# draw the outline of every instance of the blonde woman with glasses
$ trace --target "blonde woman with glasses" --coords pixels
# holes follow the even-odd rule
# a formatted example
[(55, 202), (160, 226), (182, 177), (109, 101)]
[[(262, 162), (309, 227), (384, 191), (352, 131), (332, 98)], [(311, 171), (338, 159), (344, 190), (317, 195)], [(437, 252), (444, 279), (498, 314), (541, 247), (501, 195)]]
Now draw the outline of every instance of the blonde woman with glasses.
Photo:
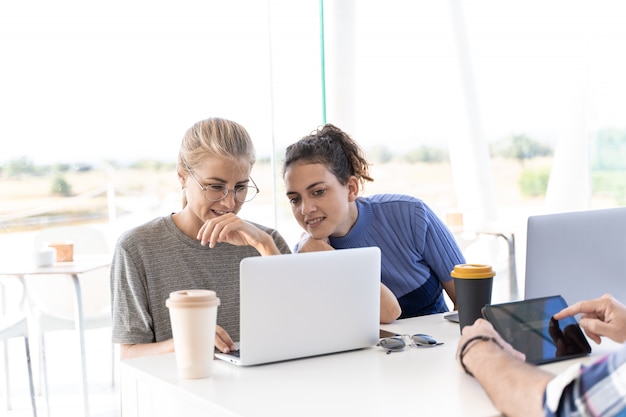
[(182, 189), (183, 199), (182, 209), (178, 212), (157, 218), (124, 233), (116, 244), (111, 271), (111, 288), (113, 304), (113, 342), (120, 344), (121, 359), (171, 352), (174, 351), (169, 314), (165, 301), (171, 292), (186, 289), (201, 288), (215, 290), (221, 302), (218, 312), (215, 347), (224, 353), (235, 348), (233, 341), (239, 339), (239, 265), (242, 258), (253, 256), (265, 256), (291, 252), (285, 240), (276, 230), (244, 220), (237, 215), (243, 205), (253, 199), (259, 191), (250, 174), (255, 161), (254, 146), (246, 129), (233, 121), (217, 118), (211, 118), (197, 123), (188, 130), (183, 138), (178, 157), (177, 172)]

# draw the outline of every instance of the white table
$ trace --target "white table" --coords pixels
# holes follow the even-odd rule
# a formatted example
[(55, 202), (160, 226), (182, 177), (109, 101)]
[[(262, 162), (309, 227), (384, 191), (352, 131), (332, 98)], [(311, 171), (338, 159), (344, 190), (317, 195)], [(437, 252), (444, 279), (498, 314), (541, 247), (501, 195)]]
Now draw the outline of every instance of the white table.
[[(400, 334), (428, 333), (446, 344), (432, 348), (407, 348), (401, 352), (387, 354), (378, 347), (336, 354), (258, 366), (241, 368), (218, 360), (214, 363), (213, 377), (196, 380), (187, 380), (178, 378), (174, 353), (121, 361), (122, 416), (126, 417), (141, 416), (265, 416), (374, 416), (431, 415), (454, 416), (494, 416), (499, 414), (476, 380), (463, 373), (454, 358), (460, 333), (458, 326), (437, 315), (400, 320), (382, 327)], [(600, 355), (615, 349), (618, 344), (602, 343), (602, 350), (593, 343), (594, 355), (581, 360), (589, 362)], [(567, 368), (574, 360), (569, 360), (543, 366), (555, 372)]]
[(97, 269), (110, 266), (111, 258), (108, 254), (100, 256), (94, 256), (77, 258), (72, 262), (59, 262), (47, 267), (41, 267), (35, 266), (31, 261), (15, 262), (13, 265), (10, 261), (5, 264), (0, 264), (0, 275), (9, 276), (16, 276), (23, 280), (32, 275), (67, 275), (72, 279), (74, 287), (74, 292), (76, 301), (75, 318), (79, 338), (81, 358), (82, 384), (82, 392), (84, 413), (85, 417), (89, 416), (88, 392), (87, 383), (86, 363), (84, 333), (84, 318), (82, 292), (80, 286), (79, 275)]

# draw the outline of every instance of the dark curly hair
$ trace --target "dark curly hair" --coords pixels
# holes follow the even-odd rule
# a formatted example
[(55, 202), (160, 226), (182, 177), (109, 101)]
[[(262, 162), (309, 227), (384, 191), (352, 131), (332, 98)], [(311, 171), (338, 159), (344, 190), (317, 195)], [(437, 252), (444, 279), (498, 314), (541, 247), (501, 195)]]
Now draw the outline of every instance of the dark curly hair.
[(335, 176), (342, 185), (346, 184), (350, 176), (355, 176), (358, 180), (362, 187), (366, 181), (374, 181), (369, 172), (369, 164), (365, 157), (363, 152), (356, 142), (346, 133), (332, 124), (327, 124), (287, 147), (283, 164), (283, 176), (289, 166), (299, 162), (309, 164), (320, 163), (326, 166)]

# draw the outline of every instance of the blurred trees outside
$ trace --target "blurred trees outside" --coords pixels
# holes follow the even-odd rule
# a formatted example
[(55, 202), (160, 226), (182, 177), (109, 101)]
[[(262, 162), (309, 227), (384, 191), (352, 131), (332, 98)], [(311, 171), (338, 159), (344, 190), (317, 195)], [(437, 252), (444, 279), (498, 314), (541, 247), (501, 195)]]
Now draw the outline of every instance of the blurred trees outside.
[[(510, 135), (490, 144), (491, 158), (516, 161), (522, 166), (516, 185), (522, 196), (532, 198), (544, 196), (548, 186), (554, 150), (550, 145), (541, 142), (524, 133)], [(626, 204), (626, 129), (607, 128), (597, 132), (590, 140), (590, 155), (593, 194), (614, 199), (619, 204)], [(77, 174), (103, 171), (107, 169), (87, 164), (78, 164), (58, 163), (47, 165), (36, 165), (27, 155), (7, 161), (0, 161), (0, 180), (22, 180), (29, 178), (38, 177), (42, 179), (49, 178), (48, 194), (59, 196), (72, 196), (75, 187), (73, 183)], [(396, 162), (411, 164), (448, 164), (450, 160), (446, 145), (422, 145), (401, 152), (393, 151), (384, 143), (365, 149), (368, 160), (378, 165), (383, 165)], [(175, 170), (175, 163), (146, 160), (140, 160), (125, 166), (118, 166), (115, 161), (107, 161), (103, 164), (115, 170), (129, 170), (157, 172), (167, 172)], [(270, 158), (261, 156), (256, 164), (266, 164), (270, 162)], [(277, 152), (277, 157), (282, 159), (282, 153)], [(530, 165), (531, 160), (539, 161)]]

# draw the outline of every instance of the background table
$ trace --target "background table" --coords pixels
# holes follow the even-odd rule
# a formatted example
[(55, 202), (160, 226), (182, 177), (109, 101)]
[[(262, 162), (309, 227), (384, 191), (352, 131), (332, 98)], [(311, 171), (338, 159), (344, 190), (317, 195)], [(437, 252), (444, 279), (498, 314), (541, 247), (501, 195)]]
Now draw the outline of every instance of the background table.
[[(126, 417), (137, 416), (257, 416), (261, 415), (284, 416), (396, 416), (412, 414), (459, 416), (494, 416), (499, 414), (477, 381), (463, 372), (455, 360), (457, 343), (460, 336), (458, 324), (449, 322), (441, 314), (401, 320), (381, 327), (400, 334), (428, 333), (445, 344), (431, 348), (408, 347), (404, 351), (388, 354), (379, 347), (252, 367), (240, 367), (216, 360), (212, 377), (198, 380), (184, 380), (177, 376), (174, 353), (121, 361), (121, 374), (122, 414)], [(616, 348), (617, 344), (603, 343), (601, 349), (594, 344), (594, 355), (581, 359), (587, 362)], [(570, 360), (544, 366), (553, 371), (564, 369), (576, 360)]]
[(76, 303), (75, 315), (80, 347), (81, 359), (82, 385), (82, 392), (84, 412), (85, 417), (89, 415), (86, 362), (84, 336), (85, 338), (83, 303), (82, 292), (80, 286), (79, 275), (97, 269), (110, 266), (111, 256), (93, 256), (81, 258), (77, 258), (72, 262), (59, 262), (47, 267), (40, 267), (36, 266), (30, 261), (24, 261), (20, 263), (9, 263), (0, 265), (0, 275), (11, 276), (16, 276), (23, 280), (32, 275), (66, 275), (71, 278), (74, 286), (74, 292)]

